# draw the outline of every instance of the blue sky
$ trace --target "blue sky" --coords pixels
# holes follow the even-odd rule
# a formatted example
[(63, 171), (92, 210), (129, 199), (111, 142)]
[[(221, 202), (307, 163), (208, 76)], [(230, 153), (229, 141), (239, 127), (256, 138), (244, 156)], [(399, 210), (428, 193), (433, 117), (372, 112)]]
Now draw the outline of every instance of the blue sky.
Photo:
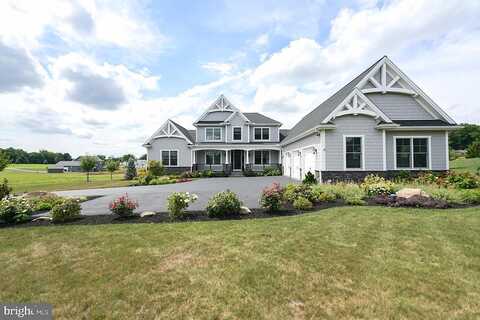
[(32, 150), (43, 148), (80, 155), (84, 153), (114, 155), (132, 152), (139, 155), (143, 152), (141, 143), (169, 117), (188, 127), (221, 92), (242, 110), (262, 112), (281, 121), (289, 129), (304, 115), (379, 58), (386, 54), (458, 122), (480, 123), (480, 108), (476, 94), (476, 84), (480, 78), (480, 1), (458, 1), (414, 0), (386, 1), (365, 0), (349, 1), (130, 1), (63, 1), (59, 0), (31, 1), (12, 0), (0, 2), (0, 103), (3, 115), (0, 119), (0, 147), (12, 146)]

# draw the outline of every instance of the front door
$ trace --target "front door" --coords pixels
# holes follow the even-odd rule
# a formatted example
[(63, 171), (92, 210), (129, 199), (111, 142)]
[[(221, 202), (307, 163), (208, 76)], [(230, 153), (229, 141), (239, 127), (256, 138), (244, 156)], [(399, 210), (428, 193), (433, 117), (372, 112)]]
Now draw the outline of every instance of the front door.
[(242, 170), (243, 166), (243, 151), (241, 150), (234, 150), (232, 151), (233, 155), (233, 170), (239, 171)]

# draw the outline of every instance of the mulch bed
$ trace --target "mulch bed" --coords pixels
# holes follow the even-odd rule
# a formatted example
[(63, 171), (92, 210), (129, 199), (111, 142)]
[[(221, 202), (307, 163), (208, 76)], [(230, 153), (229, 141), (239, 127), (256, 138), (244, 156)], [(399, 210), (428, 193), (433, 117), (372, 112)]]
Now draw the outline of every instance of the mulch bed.
[(158, 212), (157, 215), (144, 217), (136, 216), (125, 218), (110, 214), (101, 215), (83, 216), (77, 219), (71, 221), (60, 223), (54, 223), (46, 220), (30, 221), (17, 224), (10, 224), (0, 223), (0, 228), (18, 228), (44, 226), (71, 225), (96, 225), (109, 224), (160, 223), (207, 221), (237, 220), (258, 219), (287, 216), (293, 216), (303, 214), (307, 212), (316, 211), (344, 205), (343, 201), (335, 201), (337, 202), (322, 203), (315, 206), (310, 210), (306, 211), (301, 211), (288, 207), (280, 211), (274, 212), (267, 212), (266, 210), (257, 208), (251, 208), (251, 213), (223, 219), (211, 218), (207, 216), (205, 211), (188, 211), (189, 217), (186, 219), (172, 221), (169, 216), (168, 212)]

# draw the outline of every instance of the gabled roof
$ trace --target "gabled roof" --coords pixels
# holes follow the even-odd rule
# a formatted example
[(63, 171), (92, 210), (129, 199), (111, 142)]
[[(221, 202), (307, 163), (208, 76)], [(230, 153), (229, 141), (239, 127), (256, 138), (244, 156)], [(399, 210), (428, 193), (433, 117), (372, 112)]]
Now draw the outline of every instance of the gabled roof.
[(188, 130), (179, 124), (175, 122), (172, 120), (170, 120), (182, 133), (184, 135), (192, 142), (196, 141), (194, 140), (196, 139), (192, 139), (192, 137), (190, 133), (190, 130)]
[(150, 144), (154, 139), (164, 137), (175, 137), (185, 139), (188, 143), (192, 144), (194, 143), (191, 136), (189, 131), (182, 126), (175, 122), (169, 119), (142, 145), (149, 148)]
[(283, 141), (288, 135), (290, 130), (288, 129), (280, 129), (280, 141)]
[(281, 123), (275, 120), (257, 112), (249, 113), (244, 112), (243, 115), (251, 121), (252, 123), (263, 124), (281, 125)]
[(401, 126), (456, 126), (456, 124), (452, 124), (447, 122), (443, 120), (436, 119), (434, 120), (394, 120), (393, 122)]
[(356, 86), (370, 71), (381, 59), (380, 59), (372, 65), (351, 81), (322, 103), (308, 114), (301, 119), (290, 131), (287, 137), (283, 142), (291, 141), (295, 137), (318, 125), (351, 93)]

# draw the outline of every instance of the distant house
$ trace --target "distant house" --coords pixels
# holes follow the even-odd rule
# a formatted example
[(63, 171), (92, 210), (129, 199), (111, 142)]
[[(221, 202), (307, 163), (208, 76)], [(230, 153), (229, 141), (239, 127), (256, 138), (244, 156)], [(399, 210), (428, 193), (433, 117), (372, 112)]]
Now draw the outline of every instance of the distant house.
[[(77, 160), (72, 160), (74, 161), (60, 161), (54, 165), (49, 165), (47, 168), (47, 172), (50, 173), (54, 173), (75, 172), (82, 172), (81, 165), (81, 161)], [(103, 168), (102, 162), (98, 161), (96, 166), (93, 171), (96, 172), (101, 171)]]

